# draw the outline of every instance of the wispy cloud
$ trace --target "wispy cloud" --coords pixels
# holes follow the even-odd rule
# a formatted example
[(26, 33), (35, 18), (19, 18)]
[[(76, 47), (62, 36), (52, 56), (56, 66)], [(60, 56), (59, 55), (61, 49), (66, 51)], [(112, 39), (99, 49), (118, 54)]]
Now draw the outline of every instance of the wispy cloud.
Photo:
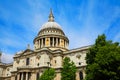
[(3, 53), (2, 54), (1, 61), (5, 63), (12, 63), (13, 61), (13, 54)]

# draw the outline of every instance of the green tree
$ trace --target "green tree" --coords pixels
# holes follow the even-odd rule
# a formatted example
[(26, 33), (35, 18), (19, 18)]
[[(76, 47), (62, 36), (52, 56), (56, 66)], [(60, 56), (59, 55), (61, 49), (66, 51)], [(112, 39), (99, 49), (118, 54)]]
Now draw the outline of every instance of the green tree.
[(76, 67), (73, 61), (71, 61), (69, 57), (65, 57), (63, 61), (63, 68), (61, 74), (62, 78), (61, 76), (61, 80), (75, 80), (76, 74), (75, 75), (76, 71)]
[(86, 61), (87, 65), (86, 70), (86, 80), (120, 80), (120, 47), (118, 42), (113, 43), (112, 41), (107, 41), (105, 36), (104, 34), (99, 36), (97, 37), (99, 38), (97, 38), (95, 43), (89, 50), (86, 56)]
[(52, 68), (48, 68), (50, 69), (46, 69), (40, 77), (40, 79), (38, 80), (54, 80), (55, 74), (55, 70)]

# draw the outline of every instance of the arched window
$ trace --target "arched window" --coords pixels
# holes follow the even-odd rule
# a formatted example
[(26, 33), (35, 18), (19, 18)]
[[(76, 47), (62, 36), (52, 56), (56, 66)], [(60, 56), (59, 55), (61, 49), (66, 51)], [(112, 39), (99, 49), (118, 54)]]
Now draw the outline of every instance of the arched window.
[(83, 80), (83, 72), (81, 71), (80, 70), (79, 75), (80, 80)]

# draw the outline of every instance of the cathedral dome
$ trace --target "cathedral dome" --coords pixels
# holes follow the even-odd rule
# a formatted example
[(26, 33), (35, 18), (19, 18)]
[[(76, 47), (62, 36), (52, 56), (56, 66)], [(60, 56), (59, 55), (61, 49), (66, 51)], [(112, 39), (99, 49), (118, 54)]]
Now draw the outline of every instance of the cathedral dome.
[(60, 35), (64, 36), (65, 35), (61, 27), (58, 23), (54, 22), (45, 22), (47, 23), (43, 24), (38, 34), (38, 36), (48, 35), (52, 35), (50, 34), (55, 35)]
[(54, 22), (46, 22), (46, 23), (42, 25), (41, 30), (48, 28), (52, 28), (61, 29), (62, 30), (60, 25), (58, 23)]
[(38, 34), (38, 36), (45, 35), (49, 35), (51, 34), (54, 35), (52, 34), (57, 35), (64, 35), (64, 33), (61, 27), (58, 23), (54, 21), (54, 17), (51, 9), (49, 17), (48, 22), (44, 23), (41, 28)]
[(38, 33), (37, 37), (35, 38), (33, 42), (34, 42), (34, 45), (36, 50), (46, 47), (52, 50), (60, 49), (63, 50), (67, 50), (69, 42), (68, 38), (66, 37), (60, 25), (54, 21), (54, 17), (51, 9), (49, 16), (48, 22), (44, 23), (41, 28), (39, 32)]

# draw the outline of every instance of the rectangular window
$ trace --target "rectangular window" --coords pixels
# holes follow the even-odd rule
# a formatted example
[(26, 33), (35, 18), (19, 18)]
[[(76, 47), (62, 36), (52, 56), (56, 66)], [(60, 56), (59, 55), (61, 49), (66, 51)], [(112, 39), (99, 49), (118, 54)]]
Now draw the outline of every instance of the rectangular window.
[(51, 36), (50, 39), (50, 45), (51, 47), (53, 43), (52, 42), (53, 38)]
[(26, 72), (24, 72), (23, 75), (23, 80), (26, 80)]
[(58, 47), (60, 44), (60, 38), (58, 38)]
[(54, 46), (56, 46), (56, 38), (54, 38)]
[(32, 73), (28, 72), (28, 80), (30, 80), (31, 76), (31, 74)]
[(29, 58), (27, 58), (26, 61), (26, 65), (29, 65)]
[(45, 46), (45, 38), (43, 38), (43, 46)]
[(17, 80), (17, 74), (15, 77), (15, 80)]
[(19, 80), (21, 80), (22, 73), (20, 73), (20, 77)]

